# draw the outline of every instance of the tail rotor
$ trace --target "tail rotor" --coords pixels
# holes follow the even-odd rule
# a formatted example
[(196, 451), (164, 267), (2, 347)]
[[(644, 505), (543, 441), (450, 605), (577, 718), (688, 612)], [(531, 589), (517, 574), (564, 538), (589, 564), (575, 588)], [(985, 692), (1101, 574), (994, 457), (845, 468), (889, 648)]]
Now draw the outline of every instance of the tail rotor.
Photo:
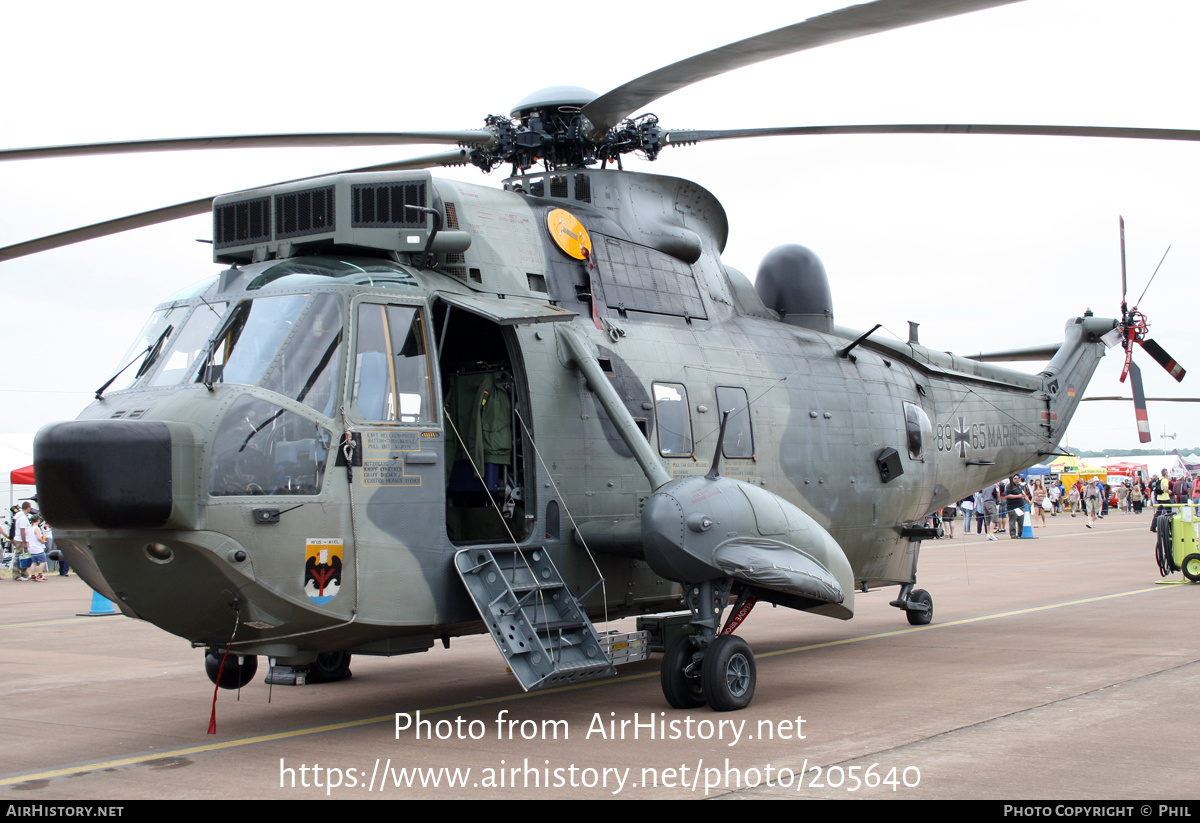
[(1147, 443), (1151, 441), (1145, 397), (1140, 370), (1132, 359), (1135, 344), (1139, 345), (1177, 381), (1181, 381), (1187, 372), (1157, 343), (1148, 337), (1149, 323), (1145, 315), (1137, 308), (1170, 250), (1170, 245), (1167, 249), (1134, 307), (1130, 308), (1126, 299), (1127, 285), (1124, 219), (1120, 217), (1121, 282), (1122, 286), (1120, 331), (1122, 346), (1125, 352), (1125, 360), (1120, 379), (1123, 383), (1128, 375), (1131, 383), (1140, 442)]

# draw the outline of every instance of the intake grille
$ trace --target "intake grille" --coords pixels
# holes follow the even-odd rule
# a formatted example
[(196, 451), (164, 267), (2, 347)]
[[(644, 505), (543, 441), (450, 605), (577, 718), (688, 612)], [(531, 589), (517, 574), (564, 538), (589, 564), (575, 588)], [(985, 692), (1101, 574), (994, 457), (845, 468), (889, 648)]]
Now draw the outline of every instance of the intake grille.
[(389, 227), (416, 229), (426, 227), (426, 214), (418, 209), (426, 207), (426, 185), (420, 182), (403, 182), (391, 184), (360, 184), (352, 187), (352, 226), (358, 228)]
[(225, 204), (214, 209), (214, 235), (216, 248), (264, 242), (270, 240), (270, 197), (262, 197), (257, 199)]
[(330, 232), (334, 226), (334, 187), (329, 186), (277, 195), (275, 199), (276, 217), (275, 215), (276, 238), (281, 239)]

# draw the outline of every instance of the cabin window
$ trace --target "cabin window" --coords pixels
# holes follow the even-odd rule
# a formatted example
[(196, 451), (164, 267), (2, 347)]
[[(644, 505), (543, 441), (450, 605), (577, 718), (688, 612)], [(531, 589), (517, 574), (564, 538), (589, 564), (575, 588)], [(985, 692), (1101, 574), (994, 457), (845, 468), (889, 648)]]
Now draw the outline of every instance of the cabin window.
[(743, 389), (735, 387), (717, 387), (716, 391), (717, 399), (718, 423), (725, 412), (729, 412), (723, 444), (722, 452), (725, 458), (742, 459), (753, 457), (754, 452), (747, 392)]
[(904, 409), (909, 457), (915, 460), (924, 460), (924, 443), (932, 439), (932, 425), (929, 418), (922, 408), (912, 403), (904, 402)]
[(653, 386), (655, 407), (658, 426), (660, 453), (665, 456), (691, 455), (693, 451), (692, 430), (686, 388), (681, 384), (655, 382)]
[(361, 420), (417, 424), (434, 422), (430, 396), (429, 369), (422, 312), (415, 306), (364, 304), (359, 305), (353, 393), (353, 407)]

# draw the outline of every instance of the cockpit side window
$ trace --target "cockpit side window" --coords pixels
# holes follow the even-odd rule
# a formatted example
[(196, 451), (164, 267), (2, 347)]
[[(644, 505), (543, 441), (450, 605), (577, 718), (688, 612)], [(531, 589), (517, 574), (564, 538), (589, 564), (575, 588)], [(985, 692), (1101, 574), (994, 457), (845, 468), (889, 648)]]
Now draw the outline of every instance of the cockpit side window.
[(430, 398), (429, 365), (425, 340), (425, 325), (423, 313), (418, 307), (364, 303), (357, 308), (357, 337), (352, 408), (361, 420), (417, 424), (434, 422), (434, 413)]
[(232, 404), (212, 441), (209, 492), (213, 496), (280, 495), (315, 495), (320, 494), (333, 434), (320, 425), (257, 397), (244, 394)]

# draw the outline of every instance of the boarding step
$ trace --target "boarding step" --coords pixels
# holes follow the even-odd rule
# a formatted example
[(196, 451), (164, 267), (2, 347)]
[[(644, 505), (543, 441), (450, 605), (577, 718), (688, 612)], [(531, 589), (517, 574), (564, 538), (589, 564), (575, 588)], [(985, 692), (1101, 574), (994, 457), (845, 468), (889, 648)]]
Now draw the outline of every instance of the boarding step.
[(567, 587), (543, 547), (526, 548), (491, 546), (464, 548), (455, 554), (455, 564), (461, 578), (500, 651), (526, 691), (616, 674), (605, 646), (577, 600)]

